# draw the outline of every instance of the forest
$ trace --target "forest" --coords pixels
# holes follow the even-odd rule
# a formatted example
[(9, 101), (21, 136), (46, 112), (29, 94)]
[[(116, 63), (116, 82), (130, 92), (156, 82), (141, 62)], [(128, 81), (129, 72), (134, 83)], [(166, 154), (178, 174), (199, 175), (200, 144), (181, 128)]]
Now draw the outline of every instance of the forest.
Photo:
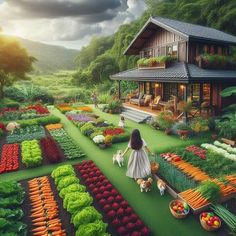
[[(110, 75), (121, 71), (135, 67), (138, 58), (135, 56), (124, 56), (123, 53), (139, 30), (143, 26), (150, 16), (160, 16), (216, 28), (236, 36), (236, 0), (146, 0), (147, 8), (140, 18), (128, 24), (121, 25), (116, 33), (112, 35), (100, 37), (93, 37), (89, 44), (81, 49), (78, 53), (71, 51), (75, 57), (76, 70), (70, 71), (52, 71), (46, 75), (37, 75), (37, 70), (30, 74), (31, 83), (26, 82), (22, 83), (17, 83), (12, 87), (7, 87), (5, 93), (8, 96), (19, 101), (24, 100), (35, 100), (40, 97), (47, 102), (52, 101), (56, 98), (65, 98), (66, 100), (75, 99), (79, 99), (87, 103), (90, 103), (90, 94), (95, 89), (99, 95), (100, 102), (105, 103), (109, 100), (111, 94), (114, 94), (117, 90), (117, 84), (109, 79)], [(123, 95), (137, 86), (129, 82), (122, 81), (122, 87)], [(13, 88), (16, 93), (10, 93)], [(56, 62), (60, 56), (53, 60)], [(53, 87), (55, 89), (48, 89)]]

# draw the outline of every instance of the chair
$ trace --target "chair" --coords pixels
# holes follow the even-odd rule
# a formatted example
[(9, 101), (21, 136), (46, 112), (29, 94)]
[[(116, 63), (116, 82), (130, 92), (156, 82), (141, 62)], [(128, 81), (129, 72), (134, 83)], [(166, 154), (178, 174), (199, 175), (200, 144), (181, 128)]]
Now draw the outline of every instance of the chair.
[(160, 107), (159, 103), (161, 99), (161, 96), (156, 96), (154, 100), (152, 100), (154, 101), (150, 103), (150, 106), (152, 110), (154, 109), (158, 109), (159, 105)]

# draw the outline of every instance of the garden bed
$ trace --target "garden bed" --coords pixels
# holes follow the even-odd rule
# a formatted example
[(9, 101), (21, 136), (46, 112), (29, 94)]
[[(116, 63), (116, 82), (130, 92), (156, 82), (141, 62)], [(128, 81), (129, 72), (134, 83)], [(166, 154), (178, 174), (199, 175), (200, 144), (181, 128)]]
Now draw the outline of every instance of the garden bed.
[(70, 111), (65, 114), (68, 119), (76, 126), (77, 126), (82, 133), (84, 135), (88, 137), (97, 145), (101, 148), (105, 148), (110, 147), (115, 143), (125, 142), (129, 140), (130, 134), (125, 129), (114, 126), (113, 124), (103, 119), (92, 113), (78, 113), (78, 111)]

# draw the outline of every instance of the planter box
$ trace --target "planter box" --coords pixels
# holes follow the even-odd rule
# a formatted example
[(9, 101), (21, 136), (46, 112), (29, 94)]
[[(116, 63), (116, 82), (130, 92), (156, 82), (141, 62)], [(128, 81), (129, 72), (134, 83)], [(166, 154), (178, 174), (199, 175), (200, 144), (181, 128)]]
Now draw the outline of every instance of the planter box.
[(148, 69), (164, 69), (168, 67), (169, 65), (169, 63), (165, 62), (161, 63), (157, 63), (151, 66), (139, 66), (138, 68), (143, 70)]
[[(205, 211), (210, 208), (211, 204), (209, 203), (205, 205), (203, 205), (203, 206), (199, 208), (195, 208), (193, 207), (189, 204), (188, 204), (190, 207), (193, 213), (194, 214), (198, 214), (204, 211)], [(236, 197), (236, 193), (232, 194), (231, 194), (226, 197), (220, 199), (219, 203), (223, 203), (235, 197)], [(178, 195), (178, 198), (184, 201), (185, 201), (182, 197)]]
[(200, 68), (205, 69), (223, 70), (231, 70), (235, 69), (235, 66), (233, 64), (229, 63), (227, 63), (227, 62), (223, 64), (219, 62), (216, 61), (212, 63), (208, 63), (204, 60), (201, 58), (200, 58), (197, 63)]

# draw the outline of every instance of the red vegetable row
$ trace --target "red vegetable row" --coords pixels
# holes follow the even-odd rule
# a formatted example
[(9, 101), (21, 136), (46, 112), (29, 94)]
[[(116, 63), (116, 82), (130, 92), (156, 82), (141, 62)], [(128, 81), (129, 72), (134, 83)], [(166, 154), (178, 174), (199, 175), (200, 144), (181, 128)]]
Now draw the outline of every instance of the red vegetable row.
[(40, 104), (35, 104), (37, 105), (32, 105), (27, 107), (28, 110), (35, 110), (37, 114), (48, 114), (49, 113), (48, 109)]
[(206, 150), (204, 150), (194, 145), (192, 145), (187, 147), (186, 146), (185, 150), (194, 154), (202, 159), (206, 159)]
[(56, 163), (60, 161), (62, 157), (61, 156), (59, 149), (55, 141), (51, 137), (47, 137), (40, 140), (41, 147), (45, 157), (49, 160), (50, 163)]
[(2, 150), (1, 158), (0, 163), (0, 174), (5, 172), (14, 171), (19, 169), (19, 144), (4, 144)]
[(111, 135), (111, 136), (118, 135), (125, 133), (124, 129), (120, 128), (116, 128), (112, 129), (113, 128), (109, 128), (105, 130), (104, 131), (104, 136)]
[(104, 211), (106, 217), (110, 224), (112, 224), (118, 235), (127, 236), (146, 236), (150, 235), (150, 231), (139, 218), (134, 212), (127, 202), (112, 185), (109, 181), (103, 174), (97, 166), (91, 161), (84, 161), (80, 164), (76, 165), (76, 169), (77, 169), (82, 179), (84, 179), (95, 200), (98, 204)]

